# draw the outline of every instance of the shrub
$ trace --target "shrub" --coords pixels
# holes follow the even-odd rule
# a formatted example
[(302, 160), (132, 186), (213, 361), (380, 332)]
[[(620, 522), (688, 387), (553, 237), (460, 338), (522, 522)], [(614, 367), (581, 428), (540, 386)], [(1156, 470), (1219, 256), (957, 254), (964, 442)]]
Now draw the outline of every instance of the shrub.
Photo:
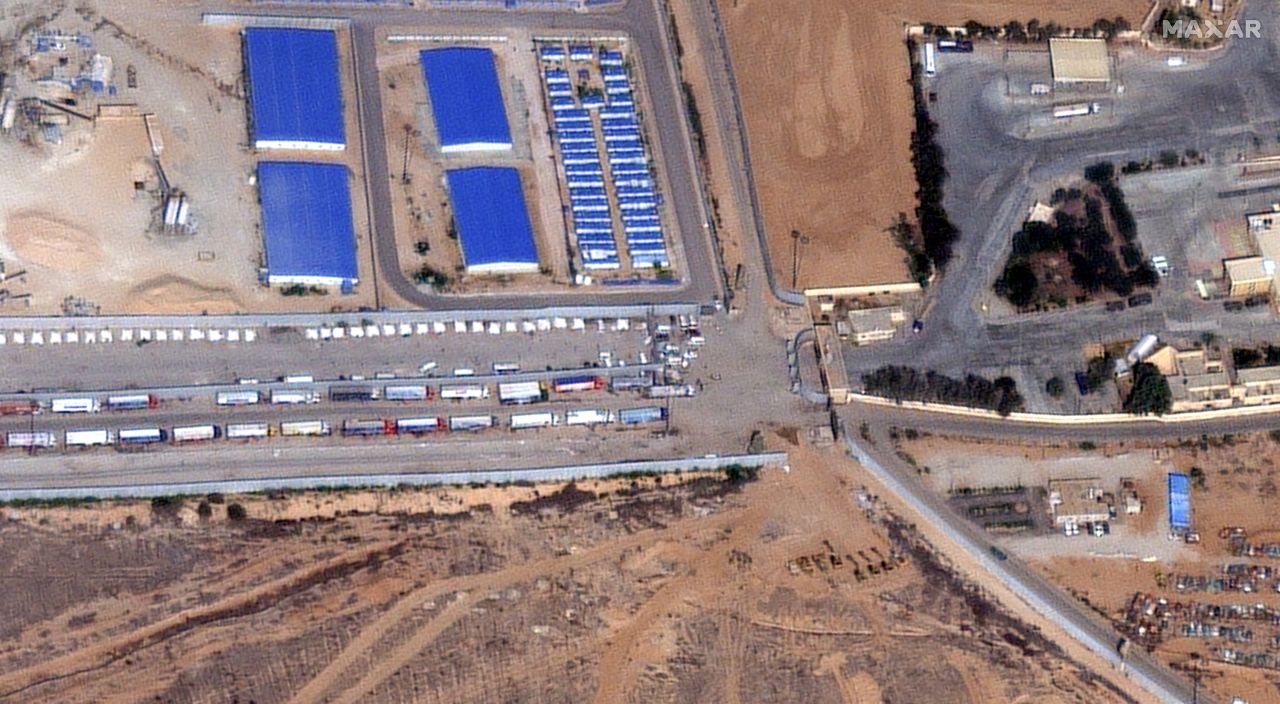
[(247, 519), (247, 510), (239, 503), (232, 503), (227, 506), (227, 516), (229, 520), (238, 522)]

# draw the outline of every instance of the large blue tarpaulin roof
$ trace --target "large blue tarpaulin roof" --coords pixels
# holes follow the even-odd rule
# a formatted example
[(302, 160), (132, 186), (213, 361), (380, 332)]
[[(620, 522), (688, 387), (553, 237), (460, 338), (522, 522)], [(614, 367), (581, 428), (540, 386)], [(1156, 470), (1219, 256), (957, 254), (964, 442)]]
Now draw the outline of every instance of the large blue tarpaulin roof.
[(326, 30), (251, 27), (244, 30), (244, 36), (255, 145), (262, 147), (323, 148), (342, 148), (345, 144), (337, 46), (334, 32)]
[(513, 167), (475, 167), (447, 171), (446, 177), (465, 266), (471, 272), (537, 271), (538, 257), (519, 174)]
[(484, 48), (453, 47), (421, 51), (419, 56), (427, 86), (442, 150), (446, 151), (509, 148), (512, 142), (492, 51)]
[(266, 162), (258, 163), (258, 184), (262, 209), (262, 220), (269, 280), (273, 282), (332, 283), (355, 282), (358, 277), (355, 250), (355, 239), (347, 169), (344, 165), (297, 162)]
[(1171, 472), (1168, 476), (1168, 489), (1169, 517), (1171, 530), (1175, 532), (1191, 530), (1191, 504), (1189, 475)]

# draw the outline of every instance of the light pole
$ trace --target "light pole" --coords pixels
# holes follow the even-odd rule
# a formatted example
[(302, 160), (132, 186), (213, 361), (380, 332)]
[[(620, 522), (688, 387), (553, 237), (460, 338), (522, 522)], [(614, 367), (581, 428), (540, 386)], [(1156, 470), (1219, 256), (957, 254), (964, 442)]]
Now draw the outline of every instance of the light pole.
[(792, 283), (791, 288), (795, 289), (798, 283), (799, 263), (799, 249), (802, 244), (808, 244), (810, 240), (807, 236), (802, 235), (799, 231), (794, 229), (790, 232), (793, 242)]

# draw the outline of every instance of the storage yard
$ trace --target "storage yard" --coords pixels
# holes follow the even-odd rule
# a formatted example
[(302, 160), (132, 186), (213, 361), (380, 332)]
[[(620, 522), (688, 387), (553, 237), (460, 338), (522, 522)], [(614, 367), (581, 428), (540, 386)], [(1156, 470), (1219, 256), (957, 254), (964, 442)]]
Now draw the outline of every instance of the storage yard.
[[(344, 109), (344, 95), (351, 95), (350, 62), (334, 32), (310, 31), (302, 34), (321, 37), (328, 54), (307, 59), (308, 71), (277, 71), (271, 59), (290, 47), (273, 45), (280, 30), (255, 30), (246, 42), (234, 27), (184, 27), (182, 42), (151, 36), (177, 20), (166, 13), (144, 18), (127, 5), (103, 10), (64, 11), (54, 20), (29, 32), (14, 48), (29, 68), (26, 73), (10, 74), (5, 94), (15, 102), (30, 89), (55, 101), (71, 100), (88, 119), (75, 117), (56, 134), (47, 129), (38, 133), (21, 121), (1, 136), (0, 162), (6, 170), (28, 173), (0, 197), (4, 240), (0, 253), (7, 279), (0, 314), (65, 313), (215, 313), (356, 308), (373, 302), (371, 287), (342, 297), (336, 284), (328, 295), (281, 296), (281, 287), (296, 281), (358, 280), (354, 257), (335, 275), (307, 276), (277, 247), (291, 235), (264, 234), (256, 176), (264, 160), (315, 161), (341, 167), (350, 188), (359, 188), (362, 178), (357, 150), (339, 148), (355, 130), (355, 113)], [(57, 93), (59, 59), (75, 59), (77, 50), (63, 41), (44, 41), (52, 26), (61, 36), (74, 34), (116, 68), (98, 95), (83, 86)], [(361, 197), (335, 223), (368, 270), (368, 227)], [(285, 275), (266, 273), (269, 250), (276, 250)], [(267, 207), (292, 211), (300, 204), (277, 202), (279, 189), (266, 197)], [(302, 92), (317, 96), (306, 115), (298, 112)], [(93, 218), (87, 217), (83, 203), (93, 203)], [(275, 217), (274, 231), (290, 218)], [(281, 284), (268, 289), (259, 280)]]
[(1061, 534), (1008, 536), (1000, 541), (1007, 550), (1032, 561), (1080, 599), (1112, 621), (1118, 632), (1190, 675), (1198, 677), (1206, 690), (1220, 697), (1244, 696), (1250, 701), (1269, 701), (1280, 684), (1280, 668), (1275, 655), (1280, 592), (1275, 560), (1280, 551), (1274, 539), (1275, 437), (1260, 434), (1212, 437), (1170, 445), (1143, 443), (1136, 447), (1103, 446), (1089, 452), (1066, 447), (989, 445), (942, 438), (921, 438), (901, 445), (945, 494), (948, 486), (992, 487), (1042, 484), (1056, 477), (1098, 477), (1103, 484), (1117, 489), (1121, 477), (1129, 478), (1141, 502), (1141, 514), (1121, 517), (1108, 534), (1098, 538), (1084, 532), (1074, 537)]

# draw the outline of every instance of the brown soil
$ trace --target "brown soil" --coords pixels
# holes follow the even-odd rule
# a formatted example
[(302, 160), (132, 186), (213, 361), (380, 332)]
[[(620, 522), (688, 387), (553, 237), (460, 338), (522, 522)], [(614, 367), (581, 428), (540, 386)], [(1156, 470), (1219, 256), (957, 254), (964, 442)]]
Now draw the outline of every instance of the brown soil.
[(133, 288), (128, 296), (129, 304), (126, 312), (138, 314), (196, 314), (200, 313), (217, 314), (230, 314), (246, 309), (234, 292), (227, 288), (205, 286), (180, 276), (160, 276), (140, 283)]
[(1136, 27), (1150, 6), (1149, 0), (1099, 0), (1065, 4), (1048, 0), (1010, 0), (986, 3), (913, 0), (873, 4), (844, 0), (828, 2), (781, 2), (762, 0), (719, 0), (744, 111), (757, 187), (775, 269), (781, 281), (791, 282), (792, 229), (810, 238), (800, 255), (800, 287), (805, 288), (909, 280), (904, 258), (887, 231), (899, 213), (913, 214), (915, 185), (909, 149), (912, 126), (912, 105), (903, 28), (906, 24), (924, 22), (961, 24), (970, 19), (992, 24), (1036, 18), (1069, 26), (1086, 25), (1101, 17), (1125, 16)]
[(912, 530), (875, 499), (855, 504), (854, 474), (844, 459), (794, 446), (791, 472), (772, 469), (746, 485), (727, 484), (718, 476), (667, 477), (558, 486), (303, 494), (225, 499), (244, 502), (251, 520), (229, 523), (223, 504), (213, 504), (212, 518), (198, 519), (191, 498), (181, 507), (118, 503), (60, 508), (6, 509), (0, 556), (9, 567), (0, 652), (0, 700), (187, 701), (216, 693), (222, 700), (391, 702), (590, 701), (845, 702), (1124, 701), (1119, 695), (1035, 631), (973, 589)]

